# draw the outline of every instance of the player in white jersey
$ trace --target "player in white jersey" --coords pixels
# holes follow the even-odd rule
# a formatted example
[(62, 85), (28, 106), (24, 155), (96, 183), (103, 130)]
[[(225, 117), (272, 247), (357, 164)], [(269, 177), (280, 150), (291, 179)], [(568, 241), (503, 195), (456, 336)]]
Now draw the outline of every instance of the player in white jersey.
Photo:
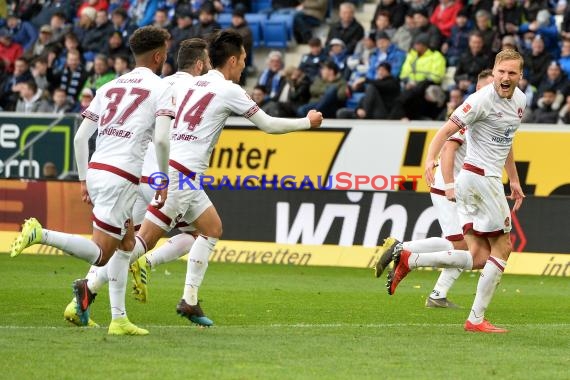
[(211, 154), (228, 117), (233, 113), (244, 116), (265, 132), (275, 134), (320, 127), (322, 120), (322, 113), (311, 110), (304, 119), (287, 119), (271, 117), (261, 110), (258, 106), (237, 83), (245, 66), (245, 53), (242, 37), (234, 31), (224, 30), (213, 34), (208, 50), (213, 69), (206, 74), (196, 78), (186, 86), (177, 88), (177, 117), (174, 122), (171, 134), (171, 142), (169, 198), (161, 211), (149, 209), (138, 235), (144, 242), (138, 239), (134, 249), (136, 255), (152, 248), (163, 234), (171, 229), (179, 218), (192, 222), (201, 234), (196, 240), (189, 253), (186, 278), (183, 296), (177, 306), (177, 313), (195, 323), (205, 326), (210, 326), (214, 323), (205, 316), (198, 302), (198, 289), (202, 282), (208, 265), (208, 259), (222, 233), (222, 224), (217, 212), (204, 191), (200, 187), (200, 178), (207, 168)]
[[(445, 266), (452, 265), (455, 258), (439, 252), (451, 250), (461, 250), (463, 257), (469, 254), (467, 245), (465, 241), (457, 210), (453, 188), (454, 179), (459, 174), (466, 152), (465, 134), (467, 129), (463, 128), (447, 139), (443, 147), (434, 176), (434, 183), (430, 188), (431, 199), (438, 216), (438, 221), (442, 230), (444, 238), (434, 237), (402, 242), (393, 237), (389, 237), (385, 239), (382, 252), (374, 268), (377, 279), (391, 262), (395, 253), (403, 249), (418, 254), (432, 254), (423, 257), (428, 263), (428, 258), (433, 258), (432, 266), (437, 268), (443, 259)], [(447, 293), (462, 272), (462, 268), (454, 268), (444, 267), (433, 290), (426, 300), (426, 308), (458, 308), (455, 304), (447, 299)], [(476, 91), (493, 82), (492, 70), (488, 69), (479, 73)], [(473, 269), (482, 269), (487, 257), (473, 260)]]
[[(526, 104), (526, 97), (517, 86), (522, 74), (523, 60), (519, 53), (513, 50), (503, 50), (497, 54), (493, 70), (494, 83), (485, 87), (472, 95), (453, 113), (448, 122), (439, 130), (429, 146), (426, 161), (426, 179), (430, 185), (434, 183), (433, 171), (436, 156), (448, 138), (460, 129), (469, 126), (467, 137), (467, 152), (462, 169), (454, 184), (460, 222), (472, 257), (488, 257), (481, 273), (473, 306), (464, 327), (465, 331), (489, 333), (506, 333), (506, 329), (496, 327), (485, 319), (484, 315), (499, 282), (512, 249), (510, 237), (511, 224), (509, 206), (506, 199), (501, 178), (504, 165), (510, 179), (511, 199), (515, 200), (513, 210), (518, 210), (524, 197), (514, 165), (514, 157), (512, 147), (513, 136), (519, 126)], [(393, 294), (398, 284), (412, 269), (423, 265), (422, 256), (403, 250), (394, 255), (395, 269), (388, 275), (388, 293)], [(450, 251), (449, 255), (456, 256), (459, 251)], [(456, 267), (462, 267), (460, 263)]]
[[(133, 204), (136, 198), (143, 160), (148, 143), (154, 135), (158, 165), (163, 171), (167, 167), (169, 147), (168, 133), (171, 119), (174, 115), (175, 107), (171, 88), (155, 74), (161, 70), (166, 58), (169, 33), (157, 27), (143, 27), (134, 32), (129, 41), (137, 65), (134, 70), (102, 86), (89, 106), (83, 113), (85, 117), (75, 137), (75, 149), (83, 202), (93, 204), (93, 235), (91, 241), (82, 237), (44, 229), (35, 218), (26, 220), (20, 235), (12, 245), (11, 254), (15, 256), (28, 246), (40, 243), (58, 248), (98, 267), (107, 266), (107, 275), (110, 280), (109, 289), (112, 319), (108, 332), (114, 335), (147, 335), (148, 331), (137, 327), (127, 319), (125, 304), (125, 293), (130, 252), (134, 245), (134, 233), (131, 221)], [(89, 288), (87, 280), (78, 280), (73, 283), (78, 316), (85, 325), (89, 318), (88, 308), (94, 297)], [(88, 138), (98, 130), (96, 149), (88, 165)], [(161, 207), (167, 196), (167, 189), (156, 192), (157, 207)]]
[[(203, 56), (206, 51), (206, 42), (198, 38), (182, 41), (178, 55), (179, 72), (161, 80), (170, 87), (176, 82), (187, 81), (198, 75), (205, 73), (210, 67), (208, 56)], [(153, 200), (156, 192), (156, 186), (149, 185), (149, 181), (157, 180), (152, 175), (160, 172), (159, 166), (157, 162), (154, 144), (149, 142), (143, 161), (138, 192), (132, 211), (132, 219), (135, 232), (139, 229), (143, 221), (147, 209)], [(194, 241), (194, 228), (186, 223), (177, 226), (183, 233), (175, 236), (159, 250), (153, 252), (157, 256), (151, 257), (151, 261), (160, 262), (161, 258), (165, 260), (173, 256), (178, 257), (188, 252)], [(101, 267), (92, 266), (86, 276), (88, 289), (94, 297), (102, 286), (109, 282), (107, 266)], [(64, 318), (74, 324), (80, 326), (84, 326), (76, 311), (76, 302), (74, 298), (67, 306), (64, 312)], [(141, 294), (135, 286), (135, 298), (144, 302), (147, 294)], [(130, 255), (130, 265), (138, 258), (134, 255)], [(89, 319), (88, 326), (98, 326), (93, 320)], [(144, 274), (144, 279), (148, 280), (150, 272)]]

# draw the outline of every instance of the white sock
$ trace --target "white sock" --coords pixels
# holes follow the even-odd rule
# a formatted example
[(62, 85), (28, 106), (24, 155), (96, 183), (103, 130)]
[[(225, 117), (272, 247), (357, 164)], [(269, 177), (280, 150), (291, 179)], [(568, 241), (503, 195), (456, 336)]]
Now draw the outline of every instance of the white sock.
[(126, 315), (125, 297), (128, 274), (130, 252), (119, 250), (117, 250), (107, 264), (107, 270), (109, 281), (109, 294), (111, 309), (112, 319), (114, 319), (127, 316)]
[(129, 265), (135, 262), (139, 258), (147, 252), (147, 248), (146, 244), (143, 239), (136, 235), (135, 240), (135, 245), (133, 249), (130, 254), (130, 258)]
[(408, 262), (409, 268), (412, 269), (419, 267), (428, 267), (449, 268), (472, 269), (473, 263), (472, 257), (469, 251), (459, 250), (449, 250), (445, 251), (433, 252), (419, 254), (415, 253), (411, 253)]
[(92, 293), (98, 293), (102, 286), (106, 284), (109, 280), (108, 273), (108, 264), (102, 267), (91, 266), (87, 274), (86, 278), (88, 281), (87, 285)]
[(195, 239), (191, 234), (181, 233), (171, 238), (164, 244), (160, 247), (147, 255), (146, 254), (146, 259), (152, 268), (165, 263), (173, 261), (188, 253), (191, 249)]
[(493, 296), (502, 276), (504, 269), (506, 266), (507, 262), (496, 257), (490, 256), (481, 272), (477, 287), (477, 290), (472, 308), (468, 318), (469, 321), (475, 324), (483, 323), (484, 318), (484, 314)]
[(102, 253), (98, 245), (93, 242), (93, 241), (80, 236), (44, 229), (42, 231), (42, 244), (44, 244), (60, 249), (69, 254), (84, 260), (91, 264), (95, 264), (100, 260)]
[(196, 305), (198, 302), (198, 289), (201, 284), (208, 266), (209, 257), (218, 239), (207, 237), (200, 235), (196, 240), (189, 252), (183, 298), (189, 305)]
[(450, 250), (454, 248), (452, 243), (446, 239), (438, 237), (434, 237), (430, 238), (410, 241), (408, 242), (403, 242), (403, 248), (408, 251), (415, 253), (423, 253)]
[(447, 293), (451, 287), (460, 275), (463, 270), (458, 268), (444, 268), (441, 273), (432, 292), (431, 291), (430, 297), (434, 299), (442, 299), (447, 297)]

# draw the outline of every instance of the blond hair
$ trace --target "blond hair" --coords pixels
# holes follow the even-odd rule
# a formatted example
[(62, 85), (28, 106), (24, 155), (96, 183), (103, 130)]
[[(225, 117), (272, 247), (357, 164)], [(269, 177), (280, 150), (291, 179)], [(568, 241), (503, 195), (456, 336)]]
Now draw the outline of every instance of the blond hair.
[(519, 60), (520, 62), (520, 67), (521, 71), (523, 70), (524, 62), (523, 58), (520, 54), (520, 53), (515, 50), (511, 49), (503, 49), (496, 55), (494, 64), (495, 66), (502, 62), (502, 61), (515, 60)]

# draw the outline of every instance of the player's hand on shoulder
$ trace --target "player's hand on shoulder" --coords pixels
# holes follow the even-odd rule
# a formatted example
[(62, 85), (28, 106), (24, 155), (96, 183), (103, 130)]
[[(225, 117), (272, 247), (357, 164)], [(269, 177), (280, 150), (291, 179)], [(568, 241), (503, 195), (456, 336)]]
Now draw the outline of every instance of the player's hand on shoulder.
[(85, 180), (81, 181), (80, 180), (81, 194), (81, 198), (83, 202), (89, 204), (87, 205), (92, 205), (92, 203), (87, 189), (86, 182)]
[(323, 117), (321, 112), (314, 110), (310, 110), (307, 115), (308, 120), (309, 119), (311, 128), (316, 128), (320, 127), (323, 120)]

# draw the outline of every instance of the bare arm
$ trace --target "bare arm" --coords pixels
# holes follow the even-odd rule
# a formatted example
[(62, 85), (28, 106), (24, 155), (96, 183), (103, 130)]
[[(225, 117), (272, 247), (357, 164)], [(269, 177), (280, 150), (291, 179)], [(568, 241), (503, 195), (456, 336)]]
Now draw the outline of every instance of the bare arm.
[(430, 187), (434, 182), (434, 177), (433, 170), (435, 167), (436, 159), (442, 148), (447, 139), (450, 137), (460, 129), (460, 127), (452, 121), (448, 120), (438, 131), (430, 143), (427, 154), (426, 158), (425, 167), (425, 178)]
[(260, 129), (269, 134), (281, 134), (301, 130), (306, 130), (312, 128), (318, 128), (322, 121), (322, 113), (315, 111), (310, 111), (305, 118), (294, 119), (278, 118), (270, 116), (260, 109), (252, 116), (248, 119), (252, 122)]
[(447, 140), (444, 144), (441, 151), (440, 160), (440, 168), (444, 180), (445, 188), (446, 198), (451, 201), (455, 201), (454, 184), (454, 165), (455, 155), (460, 145), (457, 141)]
[(92, 204), (87, 190), (85, 179), (88, 167), (89, 153), (89, 147), (88, 145), (89, 139), (97, 129), (97, 123), (91, 119), (85, 118), (82, 122), (74, 138), (74, 146), (77, 165), (78, 175), (81, 185), (81, 195), (82, 201), (88, 204)]
[(523, 200), (525, 196), (522, 190), (516, 167), (514, 158), (514, 154), (512, 146), (505, 162), (505, 169), (507, 173), (509, 180), (511, 190), (511, 194), (508, 198), (515, 201), (515, 203), (513, 207), (513, 211), (517, 211), (521, 207)]

